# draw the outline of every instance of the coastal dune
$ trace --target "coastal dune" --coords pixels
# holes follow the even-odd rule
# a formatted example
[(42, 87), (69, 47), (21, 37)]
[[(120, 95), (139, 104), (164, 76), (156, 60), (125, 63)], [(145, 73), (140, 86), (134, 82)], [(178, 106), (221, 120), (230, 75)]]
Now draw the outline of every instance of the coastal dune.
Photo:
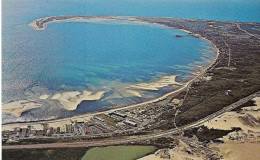
[(214, 143), (210, 145), (210, 148), (218, 148), (218, 155), (222, 155), (224, 159), (231, 160), (235, 159), (238, 160), (242, 160), (246, 159), (255, 160), (259, 159), (260, 155), (259, 151), (260, 147), (259, 139), (260, 135), (260, 123), (259, 125), (260, 111), (259, 109), (260, 105), (260, 97), (257, 97), (253, 99), (256, 106), (251, 106), (243, 107), (240, 112), (233, 111), (224, 113), (223, 115), (215, 118), (208, 122), (204, 124), (206, 127), (211, 128), (222, 130), (230, 130), (234, 127), (240, 128), (242, 130), (230, 132), (228, 135), (218, 139), (223, 141), (223, 143)]

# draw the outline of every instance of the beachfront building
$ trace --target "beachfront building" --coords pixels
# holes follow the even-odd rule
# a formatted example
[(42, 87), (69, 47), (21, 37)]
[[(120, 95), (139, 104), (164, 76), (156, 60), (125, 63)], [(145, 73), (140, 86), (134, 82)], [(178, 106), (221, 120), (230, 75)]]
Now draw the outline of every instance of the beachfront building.
[(137, 127), (137, 123), (131, 121), (127, 119), (124, 121), (124, 123), (134, 127)]

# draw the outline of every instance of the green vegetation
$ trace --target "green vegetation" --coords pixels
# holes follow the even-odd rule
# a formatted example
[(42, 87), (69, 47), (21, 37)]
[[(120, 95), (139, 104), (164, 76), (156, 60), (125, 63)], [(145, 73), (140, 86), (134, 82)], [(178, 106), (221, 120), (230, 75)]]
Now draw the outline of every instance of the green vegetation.
[(216, 141), (217, 138), (220, 138), (226, 135), (231, 132), (241, 130), (240, 128), (234, 128), (231, 130), (227, 130), (211, 129), (207, 129), (209, 128), (202, 126), (204, 127), (199, 128), (195, 128), (188, 130), (184, 131), (184, 136), (188, 136), (190, 138), (194, 136), (192, 135), (196, 135), (196, 137), (197, 137), (199, 141), (209, 141), (211, 140)]
[(110, 146), (106, 147), (97, 147), (93, 148), (86, 152), (86, 153), (82, 159), (83, 160), (134, 160), (138, 158), (142, 157), (150, 153), (155, 151), (156, 147), (152, 146)]
[(57, 139), (49, 139), (41, 138), (43, 139), (38, 138), (40, 139), (20, 139), (19, 142), (17, 142), (5, 143), (4, 141), (2, 145), (27, 145), (32, 144), (47, 143), (54, 143), (58, 141)]
[(2, 158), (5, 160), (78, 160), (82, 158), (80, 157), (83, 157), (87, 149), (88, 148), (57, 148), (53, 149), (22, 149), (8, 150), (2, 150)]
[(237, 112), (241, 111), (241, 110), (243, 107), (256, 106), (255, 101), (253, 100), (249, 100), (249, 101), (242, 105), (232, 110), (232, 111), (236, 111)]
[[(156, 128), (167, 130), (175, 127), (173, 121), (175, 121), (178, 127), (194, 122), (218, 111), (231, 104), (260, 90), (260, 64), (259, 66), (260, 58), (259, 38), (248, 35), (246, 32), (242, 31), (234, 24), (229, 22), (217, 21), (216, 20), (214, 25), (218, 27), (214, 29), (208, 29), (208, 22), (197, 21), (190, 23), (189, 20), (183, 22), (183, 24), (174, 22), (162, 22), (162, 24), (170, 26), (189, 30), (194, 33), (197, 33), (214, 43), (219, 50), (219, 57), (212, 67), (206, 70), (205, 74), (200, 77), (193, 82), (188, 90), (179, 93), (176, 98), (183, 100), (185, 96), (185, 100), (179, 109), (180, 111), (175, 120), (175, 116), (173, 116), (177, 110), (174, 109), (170, 110), (160, 115), (157, 121), (165, 122), (162, 125)], [(226, 95), (227, 90), (232, 90), (232, 95)], [(202, 78), (207, 76), (211, 76), (211, 80), (206, 80)], [(254, 28), (254, 24), (248, 24), (247, 28)], [(224, 31), (217, 29), (222, 27)], [(249, 33), (252, 30), (248, 30)], [(207, 32), (203, 31), (207, 30)]]

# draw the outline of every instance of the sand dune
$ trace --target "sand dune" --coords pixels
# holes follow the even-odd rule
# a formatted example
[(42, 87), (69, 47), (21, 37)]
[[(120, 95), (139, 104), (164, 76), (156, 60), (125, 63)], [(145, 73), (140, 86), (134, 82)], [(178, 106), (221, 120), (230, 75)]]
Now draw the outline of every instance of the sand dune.
[[(239, 112), (241, 113), (234, 112), (236, 111), (231, 112), (227, 112), (220, 116), (215, 118), (214, 119), (210, 121), (203, 124), (209, 128), (212, 128), (226, 130), (231, 130), (233, 126), (234, 127), (240, 127), (243, 131), (248, 132), (248, 130), (257, 131), (255, 132), (260, 132), (260, 125), (258, 121), (259, 121), (260, 113), (260, 102), (259, 104), (260, 97), (257, 97), (252, 100), (255, 100), (257, 106), (253, 106), (243, 107), (243, 111)], [(243, 123), (243, 119), (248, 119), (248, 124)]]
[(259, 122), (260, 112), (259, 108), (260, 106), (260, 97), (252, 99), (256, 101), (257, 106), (253, 106), (243, 107), (242, 110), (238, 113), (234, 111), (232, 112), (228, 112), (214, 119), (210, 122), (205, 123), (204, 125), (210, 128), (229, 130), (233, 127), (238, 127), (243, 130), (232, 132), (225, 136), (219, 139), (225, 143), (214, 143), (210, 145), (210, 148), (217, 148), (217, 154), (223, 157), (223, 159), (230, 160), (246, 160), (244, 159), (256, 160), (260, 159), (260, 138), (259, 140), (260, 134), (260, 126)]
[(157, 151), (153, 154), (149, 155), (139, 159), (137, 160), (202, 160), (205, 159), (201, 156), (197, 155), (193, 153), (190, 154), (185, 151), (189, 150), (190, 152), (190, 147), (185, 143), (180, 140), (179, 139), (179, 144), (176, 145), (175, 148), (169, 149), (170, 148), (161, 149)]
[(225, 144), (214, 144), (210, 146), (219, 148), (219, 155), (222, 155), (224, 160), (259, 160), (260, 158), (260, 143), (227, 143), (229, 144), (223, 143)]

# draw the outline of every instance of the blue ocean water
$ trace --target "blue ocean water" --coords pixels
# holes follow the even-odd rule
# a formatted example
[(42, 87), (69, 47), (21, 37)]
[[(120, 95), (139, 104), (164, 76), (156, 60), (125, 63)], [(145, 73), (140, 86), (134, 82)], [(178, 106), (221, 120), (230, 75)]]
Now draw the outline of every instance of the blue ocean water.
[[(201, 0), (179, 0), (175, 1), (167, 0), (146, 0), (142, 1), (132, 0), (112, 0), (108, 1), (104, 0), (75, 0), (71, 1), (63, 0), (47, 1), (33, 0), (2, 0), (2, 7), (2, 87), (3, 89), (2, 94), (3, 102), (31, 97), (34, 95), (51, 94), (58, 92), (76, 90), (86, 90), (97, 91), (105, 88), (109, 91), (113, 88), (126, 84), (131, 84), (156, 80), (162, 76), (172, 74), (179, 75), (178, 80), (183, 81), (187, 80), (192, 77), (191, 72), (199, 65), (207, 66), (210, 63), (204, 59), (214, 59), (213, 46), (204, 40), (191, 37), (183, 38), (174, 38), (174, 34), (187, 34), (180, 31), (157, 26), (135, 25), (104, 24), (86, 23), (56, 23), (48, 24), (47, 30), (39, 31), (34, 30), (27, 25), (32, 21), (38, 18), (50, 16), (65, 15), (110, 15), (170, 17), (204, 19), (242, 21), (260, 21), (260, 1), (244, 1), (240, 0), (234, 1), (215, 0), (211, 1)], [(152, 97), (168, 92), (166, 90), (155, 93), (151, 93)], [(77, 113), (87, 111), (83, 104)], [(92, 111), (95, 105), (91, 101)], [(117, 103), (121, 103), (119, 99)]]

